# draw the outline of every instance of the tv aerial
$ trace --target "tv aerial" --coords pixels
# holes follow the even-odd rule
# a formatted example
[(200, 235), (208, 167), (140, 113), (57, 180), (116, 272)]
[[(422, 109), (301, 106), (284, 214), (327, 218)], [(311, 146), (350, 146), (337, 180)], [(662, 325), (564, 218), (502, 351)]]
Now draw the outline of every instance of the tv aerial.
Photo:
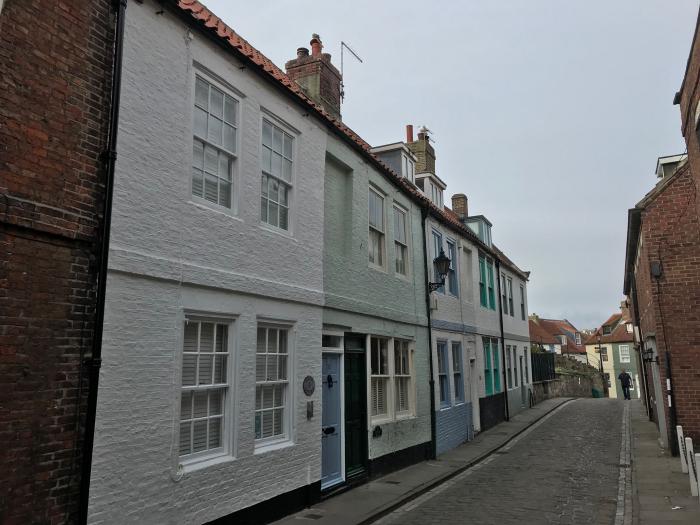
[(344, 100), (344, 49), (347, 49), (361, 64), (363, 61), (359, 55), (347, 44), (343, 41), (341, 41), (341, 75), (340, 92), (341, 100)]

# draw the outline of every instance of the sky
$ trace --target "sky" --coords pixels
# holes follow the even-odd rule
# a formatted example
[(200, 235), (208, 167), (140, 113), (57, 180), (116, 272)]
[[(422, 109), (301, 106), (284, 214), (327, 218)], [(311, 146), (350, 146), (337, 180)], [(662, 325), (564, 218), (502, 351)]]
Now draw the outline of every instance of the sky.
[(469, 214), (484, 214), (493, 224), (493, 240), (520, 268), (531, 271), (528, 293), (529, 312), (548, 318), (566, 318), (580, 329), (596, 327), (619, 308), (622, 292), (628, 210), (656, 184), (654, 173), (657, 157), (684, 152), (679, 110), (671, 103), (681, 84), (698, 13), (698, 0), (551, 0), (379, 1), (203, 0), (210, 9), (280, 67), (296, 56), (297, 47), (308, 47), (311, 33), (318, 33), (336, 65), (340, 67), (340, 41), (346, 42), (362, 59), (362, 64), (345, 53), (343, 120), (372, 146), (404, 140), (406, 123), (430, 128), (437, 156), (436, 173), (447, 183), (446, 204), (453, 193), (465, 193), (469, 200)]

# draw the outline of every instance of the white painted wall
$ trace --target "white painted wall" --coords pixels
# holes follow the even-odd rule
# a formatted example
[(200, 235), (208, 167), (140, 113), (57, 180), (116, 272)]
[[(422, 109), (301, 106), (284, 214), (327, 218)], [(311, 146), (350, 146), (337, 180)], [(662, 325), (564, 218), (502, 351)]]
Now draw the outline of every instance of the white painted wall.
[[(90, 523), (203, 523), (320, 479), (320, 389), (309, 399), (301, 391), (301, 380), (309, 373), (320, 387), (323, 284), (323, 187), (326, 138), (325, 129), (273, 86), (197, 32), (190, 32), (185, 25), (156, 2), (148, 1), (130, 4), (127, 10), (121, 110), (103, 348), (89, 514)], [(179, 418), (180, 365), (184, 312), (191, 309), (217, 316), (231, 316), (235, 344), (229, 419), (234, 422), (229, 441), (230, 457), (214, 465), (187, 472), (176, 482), (178, 458), (175, 434)], [(193, 201), (190, 191), (192, 152), (192, 112), (195, 63), (201, 64), (238, 93), (241, 100), (239, 157), (236, 168), (236, 206), (233, 212)], [(258, 317), (292, 323), (293, 355), (291, 373), (292, 441), (289, 446), (260, 454), (254, 454), (255, 338)], [(260, 132), (263, 110), (270, 113), (297, 131), (290, 234), (271, 230), (260, 222)], [(306, 419), (306, 399), (315, 401), (315, 416)]]

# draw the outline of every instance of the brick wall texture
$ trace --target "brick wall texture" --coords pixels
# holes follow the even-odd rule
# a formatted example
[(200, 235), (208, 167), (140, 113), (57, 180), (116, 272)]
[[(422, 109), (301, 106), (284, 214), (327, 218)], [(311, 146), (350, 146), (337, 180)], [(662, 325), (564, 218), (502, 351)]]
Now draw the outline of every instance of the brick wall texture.
[[(685, 433), (696, 441), (700, 440), (700, 315), (700, 224), (696, 210), (696, 192), (692, 162), (684, 168), (642, 212), (641, 227), (641, 246), (638, 265), (635, 274), (639, 317), (638, 322), (643, 338), (654, 333), (659, 360), (659, 370), (662, 385), (666, 385), (666, 352), (671, 354), (671, 375), (678, 424), (683, 425)], [(651, 262), (661, 262), (662, 274), (658, 281), (651, 276)], [(668, 435), (672, 437), (669, 407), (664, 402)], [(646, 364), (647, 377), (652, 378), (651, 366)]]
[(0, 16), (0, 466), (0, 523), (68, 523), (76, 521), (80, 467), (82, 415), (87, 385), (80, 375), (81, 356), (90, 350), (95, 281), (91, 261), (96, 252), (96, 235), (103, 192), (99, 156), (105, 145), (111, 63), (112, 25), (108, 0), (74, 0), (65, 3), (52, 0), (5, 0)]

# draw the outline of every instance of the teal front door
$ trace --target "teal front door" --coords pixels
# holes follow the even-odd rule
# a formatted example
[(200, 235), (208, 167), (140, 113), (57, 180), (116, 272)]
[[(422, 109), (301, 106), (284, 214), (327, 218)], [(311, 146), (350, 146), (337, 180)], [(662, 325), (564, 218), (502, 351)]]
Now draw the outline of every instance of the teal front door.
[(365, 475), (367, 466), (367, 406), (365, 336), (354, 336), (346, 335), (345, 340), (344, 368), (345, 418), (345, 471), (347, 480)]
[(342, 468), (342, 446), (341, 393), (343, 385), (340, 374), (340, 369), (342, 354), (332, 353), (324, 353), (322, 359), (322, 471), (321, 486), (322, 490), (328, 489), (342, 482), (344, 478)]

